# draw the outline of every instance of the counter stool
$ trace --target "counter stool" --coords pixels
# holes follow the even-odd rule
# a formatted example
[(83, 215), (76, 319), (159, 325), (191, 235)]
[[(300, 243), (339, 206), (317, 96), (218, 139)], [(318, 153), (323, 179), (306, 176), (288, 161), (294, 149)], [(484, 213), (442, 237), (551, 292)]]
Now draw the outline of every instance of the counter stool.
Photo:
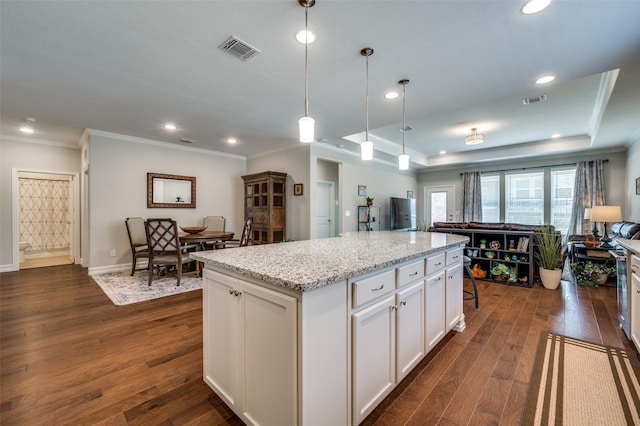
[(478, 311), (479, 309), (479, 300), (477, 287), (475, 279), (470, 268), (471, 263), (471, 259), (467, 256), (463, 256), (463, 263), (464, 269), (469, 277), (473, 286), (473, 291), (463, 290), (464, 293), (469, 295), (468, 297), (464, 297), (463, 300), (470, 300), (475, 299), (475, 310)]

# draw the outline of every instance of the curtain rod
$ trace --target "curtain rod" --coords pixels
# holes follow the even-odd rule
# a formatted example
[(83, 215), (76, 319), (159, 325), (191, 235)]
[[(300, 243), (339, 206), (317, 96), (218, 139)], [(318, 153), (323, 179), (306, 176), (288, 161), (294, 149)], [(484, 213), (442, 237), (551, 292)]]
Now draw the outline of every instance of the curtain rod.
[[(570, 163), (554, 165), (550, 165), (538, 167), (528, 167), (508, 169), (489, 171), (484, 171), (480, 173), (487, 173), (506, 172), (511, 171), (522, 170), (535, 169), (543, 167), (561, 167), (566, 166), (577, 165), (577, 162), (573, 162), (575, 163)], [(601, 162), (606, 163), (610, 160), (609, 159), (605, 159)], [(592, 163), (596, 160), (589, 160), (591, 161), (587, 161), (587, 163)], [(461, 177), (465, 173), (460, 173)]]

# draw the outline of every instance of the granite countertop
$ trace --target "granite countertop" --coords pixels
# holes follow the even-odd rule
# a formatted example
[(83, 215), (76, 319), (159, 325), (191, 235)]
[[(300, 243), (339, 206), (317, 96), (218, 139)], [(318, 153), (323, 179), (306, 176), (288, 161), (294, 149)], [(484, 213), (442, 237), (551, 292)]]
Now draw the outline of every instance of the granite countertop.
[(619, 239), (615, 242), (620, 245), (630, 250), (635, 253), (635, 254), (640, 255), (640, 240)]
[(466, 243), (470, 238), (454, 234), (419, 232), (382, 232), (369, 232), (347, 233), (340, 237), (301, 241), (190, 253), (191, 257), (213, 267), (230, 271), (278, 286), (301, 292), (310, 290), (370, 272), (405, 261), (421, 257)]

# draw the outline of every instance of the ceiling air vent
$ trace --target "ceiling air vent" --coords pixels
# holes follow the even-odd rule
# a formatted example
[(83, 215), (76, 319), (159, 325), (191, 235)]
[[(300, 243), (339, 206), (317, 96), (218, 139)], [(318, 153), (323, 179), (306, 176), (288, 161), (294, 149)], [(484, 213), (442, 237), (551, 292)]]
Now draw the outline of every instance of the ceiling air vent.
[(542, 102), (546, 100), (547, 99), (547, 95), (542, 95), (538, 96), (529, 98), (523, 98), (522, 100), (522, 104), (525, 105)]
[(189, 139), (185, 138), (180, 138), (179, 141), (185, 143), (190, 144), (194, 143), (194, 140)]
[(232, 35), (218, 47), (223, 50), (244, 61), (246, 61), (261, 52), (258, 49), (252, 46), (236, 37)]

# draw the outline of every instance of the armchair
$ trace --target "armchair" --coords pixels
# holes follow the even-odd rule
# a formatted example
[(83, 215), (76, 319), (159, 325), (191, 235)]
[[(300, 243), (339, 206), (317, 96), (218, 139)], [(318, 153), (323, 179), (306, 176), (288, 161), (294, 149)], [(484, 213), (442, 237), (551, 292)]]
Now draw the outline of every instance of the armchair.
[[(144, 219), (141, 217), (130, 217), (125, 220), (126, 227), (132, 254), (132, 263), (131, 276), (133, 276), (136, 270), (143, 270), (141, 269), (137, 269), (137, 262), (140, 258), (145, 259), (149, 259), (149, 252), (147, 242)], [(149, 265), (147, 262), (145, 269), (149, 270)]]

